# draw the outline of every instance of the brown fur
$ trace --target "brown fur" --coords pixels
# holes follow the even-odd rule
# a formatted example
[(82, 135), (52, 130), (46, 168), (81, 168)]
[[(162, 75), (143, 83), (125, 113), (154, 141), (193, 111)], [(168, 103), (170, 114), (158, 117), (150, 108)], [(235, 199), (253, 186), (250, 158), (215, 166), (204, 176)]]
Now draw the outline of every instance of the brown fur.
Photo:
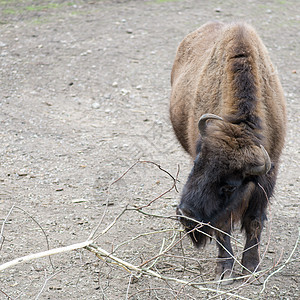
[[(194, 165), (183, 191), (181, 201), (177, 211), (188, 232), (197, 225), (193, 220), (210, 224), (230, 234), (231, 225), (240, 220), (246, 233), (246, 243), (242, 261), (245, 270), (255, 271), (259, 263), (258, 246), (265, 216), (266, 207), (275, 185), (281, 151), (283, 147), (286, 127), (285, 101), (280, 82), (264, 45), (252, 27), (245, 24), (236, 24), (208, 23), (188, 35), (179, 46), (171, 74), (172, 89), (170, 103), (170, 116), (176, 136), (183, 147), (194, 160)], [(217, 271), (219, 275), (233, 267), (232, 251), (229, 236), (213, 230), (208, 226), (203, 226), (190, 235), (196, 246), (204, 245), (207, 235), (215, 233), (218, 241), (219, 257), (225, 260), (218, 263)], [(268, 173), (253, 174), (248, 171), (253, 167), (263, 165), (265, 160), (260, 145), (264, 146), (270, 157), (272, 168)], [(201, 116), (207, 112), (220, 116), (223, 120), (207, 120), (204, 136), (199, 136), (198, 123)]]
[(239, 61), (246, 60), (251, 71), (255, 88), (254, 95), (257, 99), (255, 111), (262, 121), (260, 133), (262, 133), (265, 139), (263, 143), (273, 162), (278, 161), (284, 142), (286, 120), (284, 95), (276, 72), (270, 60), (267, 50), (253, 28), (245, 24), (233, 24), (227, 25), (220, 23), (208, 23), (188, 35), (180, 44), (177, 52), (171, 75), (172, 88), (170, 106), (170, 115), (174, 130), (178, 139), (186, 151), (194, 158), (196, 157), (196, 146), (199, 136), (197, 124), (201, 115), (207, 113), (212, 113), (225, 118), (237, 114), (239, 97), (242, 92), (234, 80), (235, 74), (232, 69), (238, 67)]

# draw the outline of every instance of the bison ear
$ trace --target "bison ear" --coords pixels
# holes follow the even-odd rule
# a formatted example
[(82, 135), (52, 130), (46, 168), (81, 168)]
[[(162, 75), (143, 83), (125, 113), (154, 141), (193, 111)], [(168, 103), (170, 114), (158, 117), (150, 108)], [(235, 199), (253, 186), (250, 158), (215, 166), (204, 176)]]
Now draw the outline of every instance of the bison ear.
[(263, 175), (268, 173), (271, 168), (271, 161), (268, 153), (265, 148), (261, 145), (260, 146), (264, 163), (262, 165), (254, 166), (250, 168), (249, 169), (247, 173), (249, 175)]
[(223, 120), (223, 118), (219, 116), (213, 114), (207, 113), (209, 114), (205, 114), (200, 117), (198, 124), (198, 126), (201, 136), (203, 136), (205, 135), (206, 121), (210, 119)]

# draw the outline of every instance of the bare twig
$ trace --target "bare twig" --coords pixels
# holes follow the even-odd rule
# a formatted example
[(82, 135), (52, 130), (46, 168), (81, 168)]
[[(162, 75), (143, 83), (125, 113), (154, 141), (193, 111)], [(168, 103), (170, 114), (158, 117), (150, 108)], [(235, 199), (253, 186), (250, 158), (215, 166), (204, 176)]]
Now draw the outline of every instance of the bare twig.
[(114, 247), (114, 251), (112, 252), (115, 252), (121, 247), (139, 238), (151, 235), (163, 233), (170, 232), (174, 232), (179, 231), (179, 232), (183, 231), (178, 229), (172, 228), (168, 228), (166, 229), (165, 229), (154, 231), (142, 233), (136, 236), (135, 236), (128, 240), (121, 243)]
[[(129, 296), (131, 297), (127, 298), (129, 299), (133, 298), (139, 294), (141, 294), (147, 292), (163, 291), (171, 293), (173, 296), (172, 290), (169, 288), (159, 288), (155, 287), (157, 288), (149, 288), (141, 290), (140, 290), (136, 292)], [(193, 298), (189, 295), (184, 295), (190, 297), (192, 299), (196, 299), (194, 298)], [(161, 299), (157, 297), (156, 297), (156, 299)]]
[[(92, 240), (96, 241), (100, 236), (104, 234), (112, 228), (125, 212), (128, 210), (127, 205), (126, 206), (119, 215), (115, 218), (113, 222), (108, 225), (100, 234), (93, 238), (95, 239)], [(95, 232), (92, 234), (95, 235)]]
[(129, 171), (133, 169), (136, 165), (145, 163), (148, 164), (152, 164), (159, 168), (160, 170), (164, 172), (171, 177), (175, 184), (174, 186), (177, 192), (178, 192), (176, 185), (177, 180), (179, 173), (179, 169), (180, 171), (179, 164), (178, 167), (177, 174), (175, 178), (169, 172), (164, 169), (158, 164), (154, 162), (150, 161), (137, 160), (132, 166), (131, 166), (119, 177), (115, 180), (109, 185), (109, 188), (123, 178)]
[(276, 270), (267, 277), (264, 281), (262, 291), (261, 289), (260, 293), (261, 295), (264, 291), (266, 287), (266, 285), (269, 279), (277, 273), (281, 271), (291, 260), (291, 259), (295, 252), (298, 246), (300, 237), (300, 228), (298, 228), (298, 237), (295, 243), (294, 247), (289, 256), (287, 260)]
[(32, 254), (18, 258), (8, 262), (1, 265), (0, 266), (0, 271), (2, 271), (8, 268), (10, 268), (16, 265), (30, 261), (38, 258), (47, 257), (51, 255), (53, 255), (71, 251), (74, 250), (83, 248), (91, 244), (94, 241), (89, 240), (87, 241), (70, 245), (69, 246), (57, 248), (38, 253)]
[(41, 289), (35, 298), (35, 300), (37, 300), (41, 295), (49, 280), (50, 280), (57, 275), (63, 271), (61, 270), (57, 272), (48, 277), (46, 277), (46, 278), (43, 285)]
[[(176, 178), (158, 164), (154, 162), (150, 161), (142, 161), (138, 160), (123, 173), (122, 175), (112, 182), (109, 185), (107, 193), (109, 194), (110, 192), (111, 186), (118, 182), (119, 181), (131, 170), (137, 165), (143, 163), (155, 165), (157, 167), (162, 171), (172, 178), (173, 182), (173, 184), (169, 189), (152, 200), (146, 205), (139, 208), (140, 209), (148, 207), (155, 201), (162, 197), (168, 193), (175, 188), (175, 189), (178, 193), (178, 190), (176, 184), (178, 180), (180, 169), (179, 165), (178, 164), (177, 169)], [(105, 232), (105, 230), (96, 237), (95, 236), (96, 233), (100, 227), (107, 212), (108, 208), (108, 199), (107, 199), (105, 207), (105, 209), (101, 218), (96, 227), (91, 233), (88, 239), (91, 239), (96, 240), (110, 228), (110, 226)], [(127, 210), (125, 209), (117, 218), (115, 221)]]
[[(45, 236), (47, 247), (48, 251), (50, 248), (49, 241), (46, 233), (42, 227), (31, 214), (30, 214), (25, 210), (22, 208), (15, 205), (13, 205), (9, 211), (2, 225), (0, 235), (0, 241), (1, 245), (0, 246), (0, 250), (1, 250), (3, 242), (4, 242), (3, 234), (4, 230), (4, 226), (13, 210), (16, 209), (20, 210), (28, 216), (33, 222), (37, 224), (37, 225), (41, 230), (44, 236)], [(49, 261), (54, 271), (54, 269), (55, 269), (51, 259), (51, 257), (49, 257)], [(2, 243), (1, 241), (2, 239)]]
[[(111, 254), (105, 250), (99, 247), (94, 244), (90, 244), (84, 248), (96, 254), (96, 256), (102, 259), (104, 259), (112, 261), (117, 264), (121, 266), (129, 272), (133, 271), (139, 273), (147, 275), (164, 280), (171, 281), (193, 287), (201, 291), (207, 291), (216, 293), (217, 291), (214, 289), (201, 287), (198, 283), (194, 282), (190, 282), (185, 280), (183, 280), (176, 278), (164, 276), (154, 271), (147, 268), (141, 268), (123, 260)], [(249, 299), (242, 296), (235, 294), (228, 293), (225, 291), (221, 292), (227, 295), (232, 296), (233, 296), (239, 299)]]
[(130, 288), (131, 282), (134, 276), (135, 275), (131, 274), (129, 280), (127, 287), (125, 300), (128, 300), (128, 297)]
[(8, 300), (15, 300), (11, 297), (1, 289), (0, 288), (0, 292), (7, 297)]
[(10, 209), (3, 222), (1, 227), (0, 236), (0, 251), (1, 251), (4, 240), (5, 239), (3, 234), (4, 230), (4, 227), (6, 223), (7, 222), (9, 217), (13, 210), (15, 206), (14, 204)]
[[(155, 293), (160, 289), (170, 292), (173, 296), (178, 298), (188, 287), (196, 289), (201, 292), (206, 292), (213, 293), (211, 299), (221, 297), (232, 297), (236, 299), (249, 299), (238, 294), (241, 289), (257, 280), (266, 274), (274, 270), (263, 283), (263, 287), (260, 293), (262, 294), (270, 277), (279, 272), (290, 262), (299, 242), (299, 236), (292, 252), (287, 260), (279, 268), (275, 270), (281, 261), (281, 257), (271, 268), (257, 272), (245, 276), (241, 276), (234, 279), (246, 279), (242, 284), (229, 290), (219, 290), (219, 284), (215, 290), (206, 284), (220, 283), (227, 280), (206, 281), (201, 279), (202, 274), (197, 273), (195, 277), (195, 269), (191, 268), (186, 271), (192, 275), (187, 279), (183, 279), (165, 276), (165, 271), (173, 270), (179, 266), (172, 263), (161, 269), (156, 266), (158, 261), (165, 257), (172, 257), (181, 258), (185, 261), (188, 260), (197, 262), (209, 259), (198, 259), (187, 257), (183, 251), (181, 256), (169, 254), (174, 247), (179, 245), (186, 236), (193, 231), (197, 230), (219, 243), (214, 237), (202, 231), (201, 227), (206, 226), (230, 236), (238, 244), (242, 244), (239, 240), (208, 223), (203, 223), (188, 217), (185, 217), (198, 225), (189, 232), (178, 228), (169, 228), (148, 232), (143, 232), (127, 240), (112, 248), (111, 253), (95, 244), (94, 241), (111, 230), (115, 226), (122, 216), (129, 212), (133, 212), (157, 218), (176, 220), (179, 217), (175, 215), (164, 216), (147, 212), (147, 208), (155, 201), (162, 197), (174, 189), (177, 191), (176, 183), (178, 182), (179, 166), (175, 177), (165, 170), (159, 165), (150, 161), (137, 161), (118, 178), (109, 185), (109, 189), (139, 163), (153, 164), (172, 178), (173, 182), (172, 186), (162, 194), (147, 203), (146, 205), (135, 208), (126, 205), (110, 224), (99, 233), (99, 229), (108, 210), (108, 202), (99, 223), (90, 235), (87, 241), (72, 245), (25, 256), (6, 263), (0, 266), (0, 272), (15, 265), (35, 259), (78, 249), (84, 248), (93, 253), (105, 263), (112, 268), (113, 264), (123, 268), (131, 275), (126, 290), (126, 299), (131, 299), (134, 295), (148, 291)], [(134, 264), (120, 258), (116, 255), (116, 251), (122, 246), (127, 245), (131, 242), (139, 238), (160, 233), (171, 232), (168, 241), (164, 236), (158, 253), (149, 258), (143, 258), (141, 265)], [(130, 295), (132, 278), (144, 275), (159, 279), (165, 282), (167, 288), (154, 288), (150, 285), (149, 289), (142, 290)], [(0, 233), (0, 243), (3, 243), (3, 237), (4, 227), (13, 209), (20, 207), (12, 206), (2, 225)], [(39, 298), (50, 279), (58, 273), (56, 273), (45, 279), (42, 287), (35, 299)], [(264, 258), (270, 242), (271, 228), (269, 228), (269, 236), (266, 251), (262, 254), (262, 259)], [(24, 212), (43, 230), (39, 224), (25, 211), (21, 209)], [(236, 263), (241, 266), (237, 258), (229, 253)], [(178, 234), (184, 233), (182, 236), (178, 237)], [(176, 282), (176, 291), (173, 287)], [(185, 294), (185, 296), (192, 298), (190, 295)], [(104, 296), (104, 291), (100, 285)], [(180, 272), (182, 267), (180, 264)], [(4, 291), (0, 291), (5, 295)]]
[[(148, 260), (144, 262), (140, 265), (139, 266), (139, 267), (143, 267), (144, 266), (150, 262), (154, 260), (156, 261), (157, 259), (158, 258), (162, 256), (163, 255), (168, 252), (181, 241), (181, 239), (177, 241), (175, 241), (176, 235), (174, 235), (173, 239), (169, 246), (164, 250), (161, 249), (160, 253), (156, 255)], [(188, 234), (187, 232), (186, 235)]]
[[(37, 225), (41, 230), (45, 237), (47, 246), (47, 249), (50, 250), (50, 247), (48, 238), (46, 233), (42, 227), (35, 219), (35, 218), (26, 211), (20, 207), (16, 206), (14, 207), (22, 211), (28, 216), (32, 219), (33, 222), (37, 224)], [(55, 268), (53, 264), (50, 255), (49, 257), (49, 261), (54, 271)]]
[(147, 204), (138, 208), (139, 209), (141, 210), (142, 209), (150, 206), (152, 203), (161, 198), (168, 193), (174, 189), (178, 192), (176, 184), (177, 183), (180, 169), (179, 165), (178, 164), (177, 171), (175, 179), (169, 172), (164, 169), (159, 165), (153, 162), (149, 161), (142, 161), (146, 163), (151, 163), (155, 165), (161, 170), (167, 174), (171, 177), (173, 181), (173, 185), (167, 190), (152, 200)]
[[(258, 271), (253, 275), (252, 273), (248, 275), (238, 276), (240, 277), (235, 277), (235, 280), (244, 280), (244, 282), (238, 286), (227, 291), (230, 292), (234, 292), (240, 290), (245, 287), (250, 285), (271, 271), (278, 265), (281, 260), (281, 256), (275, 265), (274, 265), (270, 268), (264, 270)], [(218, 297), (218, 295), (210, 297), (210, 299), (214, 299)], [(218, 281), (218, 283), (220, 282), (222, 281)], [(212, 281), (211, 283), (213, 283)]]

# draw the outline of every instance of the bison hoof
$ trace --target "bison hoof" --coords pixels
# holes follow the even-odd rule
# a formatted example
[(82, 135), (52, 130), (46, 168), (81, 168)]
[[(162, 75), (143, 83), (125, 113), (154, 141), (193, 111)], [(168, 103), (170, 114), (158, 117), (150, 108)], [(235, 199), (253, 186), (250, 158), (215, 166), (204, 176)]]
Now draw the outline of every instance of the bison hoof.
[(245, 277), (244, 281), (250, 282), (251, 283), (257, 280), (258, 280), (258, 274), (259, 268), (255, 269), (256, 268), (250, 268), (252, 269), (251, 271), (248, 267), (247, 269), (243, 268), (242, 273)]
[(218, 265), (217, 264), (216, 273), (216, 281), (217, 281), (221, 280), (220, 284), (224, 285), (228, 285), (233, 283), (234, 279), (234, 276), (232, 268), (225, 265), (220, 265), (222, 264)]
[(260, 271), (259, 264), (259, 260), (254, 260), (250, 261), (242, 260), (242, 265), (244, 266), (242, 271), (243, 275), (250, 275), (259, 271)]
[(258, 263), (250, 264), (243, 264), (244, 267), (241, 274), (246, 275), (246, 276), (244, 280), (248, 282), (253, 283), (253, 282), (258, 280), (258, 273), (260, 270), (259, 266), (258, 268)]
[(242, 271), (243, 275), (248, 275), (255, 274), (260, 271), (260, 268), (254, 267), (249, 267), (245, 266)]

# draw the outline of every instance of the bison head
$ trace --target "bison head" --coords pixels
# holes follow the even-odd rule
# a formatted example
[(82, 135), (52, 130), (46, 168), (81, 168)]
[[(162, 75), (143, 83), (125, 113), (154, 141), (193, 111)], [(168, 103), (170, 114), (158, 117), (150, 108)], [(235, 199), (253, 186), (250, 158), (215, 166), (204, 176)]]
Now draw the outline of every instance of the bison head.
[[(206, 114), (201, 117), (198, 125), (201, 136), (198, 143), (197, 153), (192, 170), (184, 187), (180, 203), (177, 208), (177, 214), (180, 220), (185, 227), (195, 245), (199, 246), (205, 243), (207, 237), (212, 235), (214, 226), (226, 231), (228, 224), (228, 220), (238, 221), (241, 217), (247, 208), (249, 200), (255, 188), (256, 183), (255, 178), (265, 174), (270, 170), (271, 166), (270, 158), (264, 147), (260, 144), (259, 140), (247, 126), (238, 125), (226, 121), (216, 115)], [(206, 123), (208, 119), (212, 120)]]

